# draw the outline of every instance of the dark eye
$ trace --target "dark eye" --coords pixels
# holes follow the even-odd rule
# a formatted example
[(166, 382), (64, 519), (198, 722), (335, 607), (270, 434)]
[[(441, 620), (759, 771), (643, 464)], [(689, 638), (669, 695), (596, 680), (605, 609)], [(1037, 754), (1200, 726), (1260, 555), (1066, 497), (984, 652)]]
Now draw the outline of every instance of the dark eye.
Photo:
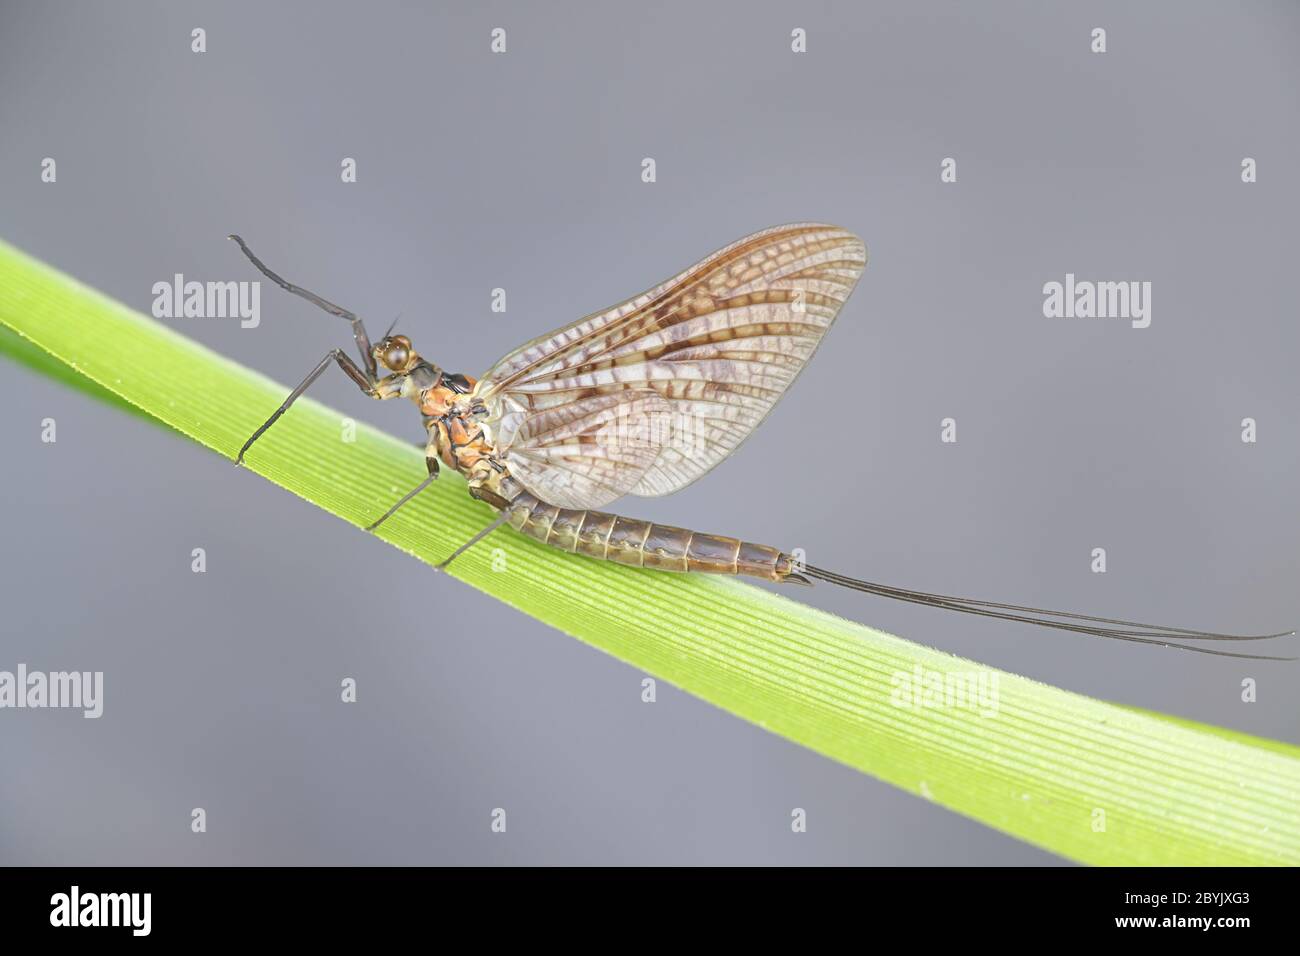
[(385, 365), (394, 370), (404, 367), (409, 357), (409, 349), (399, 344), (390, 344), (385, 350), (383, 354), (383, 360)]
[(459, 394), (464, 394), (470, 391), (471, 387), (466, 377), (462, 373), (445, 374), (442, 385)]

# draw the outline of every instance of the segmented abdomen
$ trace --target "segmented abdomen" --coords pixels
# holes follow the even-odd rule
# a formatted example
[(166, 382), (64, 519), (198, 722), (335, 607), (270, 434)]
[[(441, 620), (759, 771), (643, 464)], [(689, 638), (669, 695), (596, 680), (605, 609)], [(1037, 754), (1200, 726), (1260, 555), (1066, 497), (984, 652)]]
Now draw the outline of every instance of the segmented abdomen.
[(791, 557), (772, 547), (596, 511), (566, 509), (540, 501), (530, 493), (522, 492), (509, 503), (509, 523), (517, 530), (552, 547), (632, 566), (679, 572), (698, 572), (747, 575), (773, 581), (783, 581), (796, 570)]

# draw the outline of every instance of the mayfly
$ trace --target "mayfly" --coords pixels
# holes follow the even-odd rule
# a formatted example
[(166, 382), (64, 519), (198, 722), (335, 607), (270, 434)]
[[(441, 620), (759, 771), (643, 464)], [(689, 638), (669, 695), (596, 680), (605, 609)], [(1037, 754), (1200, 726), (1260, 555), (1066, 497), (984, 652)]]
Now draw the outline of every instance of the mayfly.
[(409, 398), (424, 417), (427, 476), (369, 527), (373, 529), (437, 478), (441, 463), (463, 474), (470, 494), (499, 511), (499, 517), (449, 556), (441, 568), (504, 523), (551, 547), (639, 568), (749, 576), (773, 582), (825, 582), (901, 601), (1079, 633), (1227, 656), (1258, 657), (1178, 643), (1182, 641), (1241, 641), (1283, 636), (1218, 634), (903, 589), (849, 577), (804, 564), (777, 548), (598, 511), (623, 495), (662, 496), (688, 486), (726, 459), (763, 420), (813, 355), (858, 281), (868, 259), (863, 241), (844, 229), (824, 224), (802, 223), (766, 229), (733, 243), (638, 296), (524, 344), (477, 379), (446, 371), (416, 352), (406, 335), (387, 333), (373, 345), (359, 316), (285, 280), (264, 265), (239, 236), (231, 236), (255, 267), (275, 284), (350, 322), (361, 364), (333, 348), (241, 448), (238, 461), (331, 364), (337, 364), (364, 393), (376, 399)]

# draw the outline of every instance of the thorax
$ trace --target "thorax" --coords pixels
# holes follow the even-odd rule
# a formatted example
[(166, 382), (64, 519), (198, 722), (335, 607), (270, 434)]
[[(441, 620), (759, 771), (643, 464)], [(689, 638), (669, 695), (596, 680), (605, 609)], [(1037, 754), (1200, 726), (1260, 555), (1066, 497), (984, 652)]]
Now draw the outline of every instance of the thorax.
[(480, 460), (491, 455), (494, 449), (491, 430), (472, 406), (468, 393), (459, 389), (431, 382), (421, 386), (415, 382), (410, 389), (404, 389), (403, 394), (414, 402), (420, 410), (429, 434), (429, 445), (443, 463), (467, 475)]

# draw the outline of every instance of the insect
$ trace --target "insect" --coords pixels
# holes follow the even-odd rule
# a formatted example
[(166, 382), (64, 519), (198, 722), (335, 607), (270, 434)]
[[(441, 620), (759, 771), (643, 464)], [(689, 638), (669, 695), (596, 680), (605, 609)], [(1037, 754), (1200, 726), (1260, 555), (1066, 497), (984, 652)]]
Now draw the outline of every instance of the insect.
[(389, 331), (373, 345), (359, 316), (283, 279), (264, 265), (239, 236), (230, 236), (257, 269), (275, 283), (350, 323), (361, 363), (332, 348), (241, 449), (238, 461), (331, 364), (337, 364), (364, 393), (376, 399), (408, 398), (420, 409), (425, 427), (427, 476), (369, 527), (374, 529), (438, 477), (441, 463), (467, 478), (469, 494), (490, 504), (500, 516), (444, 560), (445, 566), (503, 523), (552, 547), (640, 568), (749, 576), (773, 582), (830, 583), (891, 599), (1067, 631), (1232, 657), (1260, 657), (1180, 643), (1184, 641), (1242, 641), (1284, 636), (1219, 634), (916, 591), (865, 581), (806, 565), (778, 548), (629, 518), (597, 510), (625, 495), (658, 496), (678, 491), (719, 465), (758, 426), (808, 363), (853, 290), (868, 260), (863, 241), (844, 229), (812, 222), (769, 228), (734, 242), (644, 293), (522, 345), (477, 379), (444, 370), (416, 351), (408, 337)]

